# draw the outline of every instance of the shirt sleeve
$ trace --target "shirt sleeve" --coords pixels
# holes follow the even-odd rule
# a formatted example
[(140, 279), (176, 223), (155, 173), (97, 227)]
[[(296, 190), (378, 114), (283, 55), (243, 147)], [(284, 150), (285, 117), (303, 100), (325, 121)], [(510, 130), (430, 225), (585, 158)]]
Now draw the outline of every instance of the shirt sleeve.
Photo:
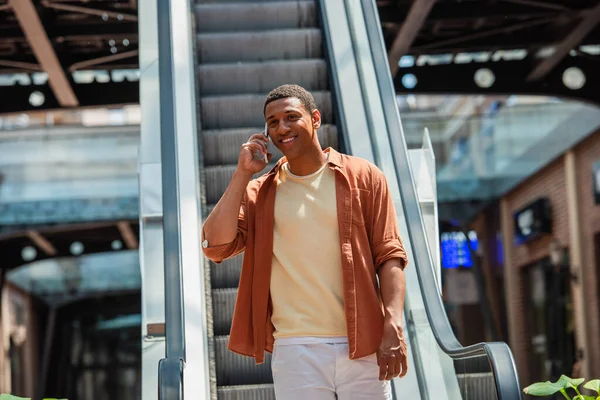
[(405, 268), (408, 262), (404, 246), (400, 237), (397, 217), (396, 212), (385, 176), (380, 170), (374, 168), (373, 179), (373, 201), (372, 224), (371, 249), (376, 270), (387, 261), (395, 258), (399, 259), (403, 268)]
[(229, 243), (212, 245), (205, 240), (205, 233), (203, 228), (202, 231), (202, 249), (206, 257), (217, 264), (221, 263), (225, 260), (233, 257), (239, 254), (245, 250), (248, 227), (247, 219), (248, 211), (248, 191), (245, 192), (238, 215), (238, 229), (236, 237), (233, 241)]

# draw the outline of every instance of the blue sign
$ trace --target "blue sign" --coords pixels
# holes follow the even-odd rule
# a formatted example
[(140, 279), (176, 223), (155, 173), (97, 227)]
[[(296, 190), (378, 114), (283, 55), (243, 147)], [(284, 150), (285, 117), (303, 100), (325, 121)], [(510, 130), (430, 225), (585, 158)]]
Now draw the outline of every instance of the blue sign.
[[(463, 232), (444, 232), (441, 236), (441, 252), (442, 266), (447, 269), (460, 267), (460, 266), (469, 268), (472, 267), (473, 262), (466, 238)], [(470, 231), (468, 234), (472, 249), (477, 251), (478, 245), (478, 239), (475, 231)]]

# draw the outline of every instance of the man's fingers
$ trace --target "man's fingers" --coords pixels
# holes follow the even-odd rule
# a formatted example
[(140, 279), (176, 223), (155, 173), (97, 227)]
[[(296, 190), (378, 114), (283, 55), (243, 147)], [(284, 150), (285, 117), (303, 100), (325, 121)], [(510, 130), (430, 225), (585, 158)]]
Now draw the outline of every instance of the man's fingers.
[(387, 373), (387, 363), (384, 357), (379, 354), (377, 354), (377, 358), (378, 364), (380, 370), (379, 375), (379, 380), (381, 381), (385, 380)]
[(392, 360), (393, 362), (393, 369), (392, 378), (394, 378), (398, 377), (400, 373), (401, 365), (399, 357), (397, 355), (395, 356), (394, 356)]
[(391, 355), (388, 359), (386, 380), (390, 380), (397, 376), (399, 371), (399, 363), (397, 359), (394, 355)]
[(400, 360), (401, 362), (401, 366), (400, 377), (404, 377), (407, 374), (408, 370), (408, 364), (406, 352), (403, 354), (402, 355)]
[(267, 143), (269, 141), (268, 137), (265, 136), (264, 133), (259, 133), (261, 134), (255, 134), (251, 136), (248, 140), (248, 141), (257, 140)]
[(243, 149), (247, 149), (251, 151), (252, 152), (258, 151), (262, 154), (266, 153), (266, 148), (261, 146), (257, 143), (253, 142), (247, 142), (249, 143), (245, 143), (242, 147)]
[(253, 144), (258, 146), (265, 152), (267, 152), (267, 145), (265, 142), (254, 139), (247, 141), (247, 144)]

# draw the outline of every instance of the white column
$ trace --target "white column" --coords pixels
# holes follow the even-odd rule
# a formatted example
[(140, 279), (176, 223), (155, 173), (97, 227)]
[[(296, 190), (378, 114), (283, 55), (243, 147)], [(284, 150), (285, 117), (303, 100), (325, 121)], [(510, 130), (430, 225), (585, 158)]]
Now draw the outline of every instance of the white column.
[(164, 283), (161, 170), (160, 131), (157, 17), (156, 0), (139, 0), (139, 49), (141, 128), (141, 136), (139, 154), (140, 232), (140, 262), (142, 282), (142, 400), (157, 400), (158, 374), (158, 363), (165, 355), (165, 345), (164, 336), (148, 337), (148, 324), (164, 324)]
[(570, 239), (569, 248), (569, 266), (572, 273), (579, 277), (578, 281), (571, 281), (571, 292), (573, 301), (575, 330), (575, 343), (577, 351), (583, 349), (583, 358), (581, 361), (581, 377), (587, 377), (590, 370), (586, 330), (584, 285), (582, 277), (583, 251), (582, 253), (581, 230), (577, 181), (576, 158), (574, 150), (569, 150), (565, 155), (564, 159), (565, 165), (567, 205), (568, 212), (569, 234)]

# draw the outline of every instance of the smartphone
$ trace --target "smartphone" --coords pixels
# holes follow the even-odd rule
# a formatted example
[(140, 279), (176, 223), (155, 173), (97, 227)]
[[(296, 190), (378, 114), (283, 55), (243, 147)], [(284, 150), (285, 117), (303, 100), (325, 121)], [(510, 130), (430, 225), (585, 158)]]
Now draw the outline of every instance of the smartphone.
[[(267, 139), (269, 138), (268, 131), (268, 125), (266, 122), (265, 125), (264, 134)], [(265, 163), (268, 163), (268, 158), (266, 152), (264, 155), (264, 159)]]

